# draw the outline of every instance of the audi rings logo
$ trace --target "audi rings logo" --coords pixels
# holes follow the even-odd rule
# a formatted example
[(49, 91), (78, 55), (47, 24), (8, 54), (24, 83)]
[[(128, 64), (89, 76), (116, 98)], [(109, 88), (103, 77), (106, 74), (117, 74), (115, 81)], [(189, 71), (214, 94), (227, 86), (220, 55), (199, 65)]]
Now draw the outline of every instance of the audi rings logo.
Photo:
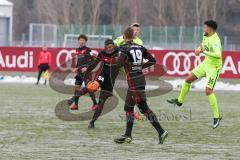
[[(73, 55), (74, 54), (77, 52), (74, 50), (70, 50), (64, 49), (60, 51), (59, 52), (57, 55), (56, 59), (56, 63), (57, 67), (63, 71), (67, 71), (67, 70), (71, 69), (72, 63), (73, 62), (75, 61), (69, 61), (74, 58)], [(94, 50), (92, 50), (91, 52), (91, 56), (92, 55), (96, 57), (98, 54), (98, 52)], [(64, 65), (60, 65), (64, 63), (65, 63), (67, 64)]]
[(163, 61), (163, 65), (167, 67), (167, 74), (172, 75), (178, 74), (179, 75), (185, 75), (190, 73), (191, 72), (192, 64), (195, 68), (199, 63), (201, 63), (203, 55), (199, 56), (196, 56), (194, 52), (187, 53), (183, 52), (177, 52), (179, 53), (173, 52), (169, 52), (164, 56)]
[[(60, 51), (57, 55), (56, 59), (56, 63), (57, 67), (59, 67), (62, 71), (66, 71), (70, 69), (72, 65), (70, 60), (74, 57), (71, 55), (76, 53), (76, 51), (74, 50), (69, 50), (71, 51), (64, 49)], [(64, 65), (64, 67), (60, 65), (63, 63), (64, 63), (66, 62), (70, 62), (65, 64), (67, 65)], [(63, 62), (61, 61), (63, 56), (65, 57)]]

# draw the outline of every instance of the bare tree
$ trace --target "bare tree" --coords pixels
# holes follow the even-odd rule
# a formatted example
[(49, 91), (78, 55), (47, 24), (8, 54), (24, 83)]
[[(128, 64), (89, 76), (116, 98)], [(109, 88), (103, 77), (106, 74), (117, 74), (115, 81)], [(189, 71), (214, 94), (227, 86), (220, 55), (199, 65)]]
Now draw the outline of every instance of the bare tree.
[(167, 1), (165, 0), (153, 0), (153, 6), (154, 6), (156, 10), (155, 9), (156, 13), (156, 19), (157, 25), (161, 25), (165, 26), (166, 24), (165, 14), (166, 4)]
[(112, 3), (111, 8), (112, 23), (114, 25), (119, 25), (120, 23), (120, 17), (122, 9), (121, 4), (122, 6), (122, 0), (116, 0), (118, 1), (114, 0), (111, 0), (111, 5)]
[[(91, 23), (94, 27), (97, 23), (98, 25), (98, 23), (100, 12), (101, 8), (100, 10), (100, 5), (102, 4), (103, 0), (90, 0), (92, 12), (91, 21), (92, 21)], [(95, 32), (95, 30), (93, 30), (93, 35)]]
[(228, 32), (239, 30), (238, 27), (228, 27), (227, 24), (238, 24), (239, 19), (229, 17), (234, 14), (237, 18), (240, 6), (240, 0), (196, 0), (47, 0), (11, 0), (14, 4), (14, 20), (13, 18), (14, 35), (28, 32), (29, 23), (41, 23), (64, 24), (89, 24), (96, 25), (100, 24), (127, 25), (135, 21), (139, 21), (142, 25), (165, 26), (176, 26), (180, 25), (191, 26), (198, 26), (207, 19), (213, 19), (217, 20), (219, 24), (223, 24), (228, 28)]

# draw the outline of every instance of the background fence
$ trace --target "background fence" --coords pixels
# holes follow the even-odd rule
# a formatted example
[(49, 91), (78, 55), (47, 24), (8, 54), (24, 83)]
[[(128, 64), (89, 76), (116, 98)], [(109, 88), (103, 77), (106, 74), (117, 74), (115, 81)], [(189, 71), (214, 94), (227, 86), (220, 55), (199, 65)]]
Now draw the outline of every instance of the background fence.
[[(90, 36), (88, 44), (91, 47), (102, 47), (105, 38), (115, 38), (121, 35), (125, 27), (126, 26), (99, 25), (95, 26), (91, 25), (66, 25), (44, 24), (30, 24), (29, 29), (29, 34), (22, 34), (20, 41), (13, 41), (11, 45), (30, 46), (41, 46), (45, 44), (52, 47), (77, 47), (77, 35), (82, 34), (86, 34)], [(183, 49), (187, 50), (196, 48), (201, 40), (203, 32), (202, 31), (202, 27), (194, 26), (196, 27), (182, 27), (184, 26), (176, 27), (167, 27), (141, 26), (141, 37), (147, 47), (153, 49)], [(229, 41), (227, 36), (221, 36), (221, 30), (220, 33), (224, 50), (228, 50), (233, 51), (240, 49), (239, 45), (240, 41), (239, 37), (237, 37), (235, 43)]]

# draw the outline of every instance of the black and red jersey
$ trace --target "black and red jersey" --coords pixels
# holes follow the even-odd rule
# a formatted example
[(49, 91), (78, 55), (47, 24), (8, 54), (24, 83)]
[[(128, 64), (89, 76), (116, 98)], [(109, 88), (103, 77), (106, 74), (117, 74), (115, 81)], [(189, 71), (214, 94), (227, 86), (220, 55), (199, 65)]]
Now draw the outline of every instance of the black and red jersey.
[(102, 61), (104, 66), (109, 67), (109, 66), (113, 66), (115, 65), (116, 67), (118, 57), (119, 55), (119, 51), (117, 47), (113, 52), (114, 53), (108, 53), (104, 50), (103, 50), (100, 52), (99, 53), (97, 57), (97, 61)]
[(96, 59), (91, 64), (87, 69), (86, 74), (86, 78), (88, 73), (89, 75), (91, 71), (98, 66), (99, 62), (100, 63), (95, 76), (95, 80), (101, 81), (101, 79), (104, 79), (104, 85), (108, 85), (112, 87), (119, 72), (119, 66), (117, 65), (117, 61), (119, 57), (119, 51), (117, 47), (113, 52), (114, 53), (108, 53), (104, 50), (100, 51)]
[(91, 49), (86, 46), (84, 46), (82, 47), (76, 48), (76, 55), (78, 56), (79, 55), (90, 54), (91, 50)]
[(93, 60), (93, 57), (91, 55), (91, 49), (85, 46), (80, 48), (76, 48), (76, 51), (75, 58), (77, 58), (77, 63), (76, 67), (80, 67), (81, 68), (85, 66)]
[(88, 67), (90, 63), (94, 60), (94, 58), (91, 54), (91, 49), (85, 46), (83, 47), (76, 48), (75, 59), (76, 57), (76, 68), (78, 68), (78, 75), (81, 75), (82, 74), (81, 69), (85, 67)]
[[(120, 46), (120, 48), (119, 46), (121, 52), (118, 64), (120, 64), (120, 66), (123, 66), (127, 75), (127, 79), (129, 87), (135, 89), (139, 87), (141, 88), (145, 88), (145, 83), (146, 85), (145, 78), (145, 77), (142, 70), (155, 64), (156, 62), (155, 58), (150, 54), (146, 48), (141, 45), (139, 45), (131, 42)], [(143, 61), (147, 60), (146, 61), (146, 62)]]

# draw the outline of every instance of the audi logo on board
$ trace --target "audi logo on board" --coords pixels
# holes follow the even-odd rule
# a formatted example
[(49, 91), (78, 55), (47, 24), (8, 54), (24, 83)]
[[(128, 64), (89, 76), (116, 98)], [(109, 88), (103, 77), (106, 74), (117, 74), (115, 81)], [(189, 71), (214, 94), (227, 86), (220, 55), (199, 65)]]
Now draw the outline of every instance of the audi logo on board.
[[(42, 49), (41, 48), (27, 47), (0, 47), (0, 69), (6, 71), (34, 72), (38, 71), (38, 64), (39, 54)], [(190, 73), (192, 69), (193, 69), (204, 59), (204, 55), (197, 57), (195, 56), (193, 51), (175, 50), (152, 50), (150, 51), (156, 59), (158, 64), (165, 66), (167, 68), (167, 72), (166, 76), (185, 76)], [(223, 62), (221, 74), (221, 78), (240, 78), (240, 53), (237, 51), (223, 51), (222, 55), (223, 57)], [(49, 50), (52, 54), (52, 62), (50, 67), (52, 71), (56, 67), (63, 71), (68, 71), (72, 65), (72, 61), (68, 61), (74, 57), (75, 49), (59, 48), (49, 48)], [(152, 73), (150, 74), (155, 76), (159, 74), (159, 68), (153, 66), (154, 67), (147, 69)], [(91, 54), (97, 58), (98, 53), (97, 51), (101, 50), (100, 48), (92, 50)]]
[(162, 63), (166, 68), (167, 66), (167, 74), (172, 75), (177, 75), (175, 74), (181, 75), (185, 75), (190, 73), (192, 68), (195, 67), (202, 62), (204, 56), (203, 55), (199, 56), (196, 56), (194, 52), (187, 53), (185, 52), (176, 52), (172, 51), (167, 53), (166, 53), (164, 57), (163, 58)]
[[(67, 70), (71, 69), (72, 63), (76, 61), (69, 61), (74, 58), (74, 54), (76, 53), (76, 50), (71, 50), (63, 49), (59, 51), (56, 57), (56, 63), (57, 67), (63, 71), (67, 71)], [(98, 52), (94, 50), (92, 50), (91, 52), (91, 56), (92, 55), (96, 57), (98, 54)], [(64, 63), (62, 62), (66, 63), (65, 65), (60, 65), (62, 64)], [(63, 61), (62, 61), (62, 57), (65, 60)]]

